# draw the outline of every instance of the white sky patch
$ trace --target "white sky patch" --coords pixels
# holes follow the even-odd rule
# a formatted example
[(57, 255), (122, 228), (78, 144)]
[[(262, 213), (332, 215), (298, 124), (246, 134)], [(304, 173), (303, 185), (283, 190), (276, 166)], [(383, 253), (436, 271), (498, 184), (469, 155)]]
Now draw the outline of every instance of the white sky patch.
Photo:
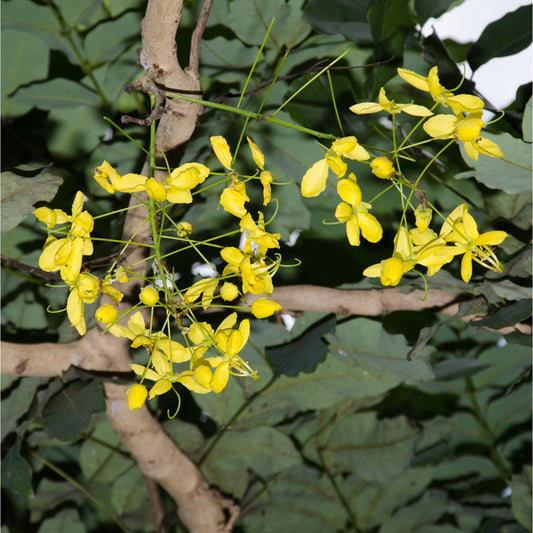
[(293, 328), (296, 321), (296, 318), (290, 314), (282, 313), (281, 318), (286, 329), (290, 332)]
[(298, 239), (301, 232), (301, 229), (297, 229), (293, 231), (292, 231), (288, 238), (288, 239), (285, 243), (287, 246), (292, 247), (295, 245)]
[(191, 268), (191, 273), (194, 275), (198, 275), (204, 278), (210, 277), (213, 278), (218, 277), (218, 273), (216, 269), (213, 265), (200, 262), (194, 262)]
[[(476, 42), (487, 25), (503, 17), (506, 13), (514, 11), (522, 6), (531, 4), (531, 0), (466, 0), (462, 3), (437, 19), (430, 18), (423, 27), (422, 32), (424, 36), (431, 34), (433, 27), (440, 39), (452, 39), (460, 43)], [(479, 68), (472, 77), (472, 72), (468, 64), (466, 76), (476, 82), (476, 88), (485, 99), (497, 109), (503, 109), (514, 101), (517, 88), (522, 85), (532, 81), (533, 48), (531, 44), (527, 49), (515, 55), (493, 59)]]

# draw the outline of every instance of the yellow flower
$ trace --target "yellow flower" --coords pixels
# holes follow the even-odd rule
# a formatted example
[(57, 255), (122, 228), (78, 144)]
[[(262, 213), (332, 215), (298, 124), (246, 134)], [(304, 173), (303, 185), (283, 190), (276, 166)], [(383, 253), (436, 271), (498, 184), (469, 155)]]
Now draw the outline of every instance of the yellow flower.
[(330, 150), (344, 158), (352, 160), (361, 161), (367, 160), (370, 156), (366, 150), (359, 144), (357, 139), (354, 135), (337, 139), (332, 144)]
[(429, 71), (427, 78), (407, 69), (399, 68), (397, 70), (399, 76), (411, 85), (420, 90), (430, 93), (434, 101), (443, 105), (448, 106), (448, 99), (453, 96), (453, 92), (447, 89), (440, 84), (438, 73), (438, 67), (436, 66)]
[(139, 174), (129, 173), (121, 177), (115, 169), (108, 163), (105, 160), (99, 167), (94, 168), (94, 179), (107, 191), (112, 194), (116, 191), (130, 193), (138, 192), (145, 190), (145, 186), (147, 178)]
[(385, 179), (389, 179), (395, 175), (396, 171), (392, 163), (388, 158), (384, 156), (380, 156), (372, 160), (370, 164), (372, 171), (378, 178)]
[(252, 258), (250, 254), (245, 254), (235, 247), (226, 247), (221, 252), (221, 256), (228, 264), (223, 271), (223, 276), (237, 274), (241, 276), (242, 282), (242, 288), (244, 293), (249, 292), (253, 294), (262, 294), (271, 295), (273, 291), (273, 286), (270, 271), (271, 267), (267, 266), (263, 258), (252, 262)]
[(166, 197), (169, 202), (180, 204), (187, 204), (192, 203), (192, 197), (191, 190), (200, 184), (204, 182), (209, 175), (210, 171), (208, 167), (198, 163), (186, 163), (175, 169), (171, 173), (169, 177), (164, 180), (163, 185), (166, 189)]
[(111, 304), (104, 304), (97, 309), (95, 315), (96, 320), (104, 324), (108, 324), (114, 322), (118, 316), (118, 312), (116, 308)]
[(336, 210), (335, 215), (338, 220), (346, 223), (346, 229), (348, 240), (352, 246), (360, 246), (360, 232), (363, 236), (368, 242), (377, 243), (382, 237), (382, 227), (375, 217), (367, 212), (372, 205), (361, 201), (362, 197), (361, 191), (356, 181), (355, 175), (351, 173), (348, 179), (342, 179), (338, 182), (337, 191), (343, 202), (339, 203)]
[(147, 179), (145, 186), (146, 187), (146, 191), (149, 197), (157, 201), (164, 201), (167, 197), (167, 193), (165, 187), (154, 178)]
[(413, 247), (406, 227), (402, 226), (396, 234), (394, 242), (394, 252), (392, 257), (366, 268), (362, 274), (368, 277), (380, 277), (382, 284), (386, 286), (394, 286), (398, 284), (403, 274), (412, 269), (417, 257), (413, 253)]
[(417, 228), (409, 231), (409, 237), (413, 245), (413, 253), (416, 263), (427, 267), (427, 275), (431, 276), (438, 272), (443, 265), (451, 262), (457, 253), (454, 248), (446, 245), (446, 241), (442, 238), (437, 236), (431, 229), (427, 228), (422, 231)]
[(241, 218), (246, 215), (247, 211), (244, 206), (245, 202), (249, 201), (249, 198), (246, 192), (245, 184), (233, 178), (231, 186), (225, 188), (220, 197), (220, 202), (223, 208), (228, 212), (239, 218)]
[(369, 102), (365, 102), (353, 105), (349, 108), (353, 113), (360, 114), (370, 114), (382, 111), (386, 111), (390, 114), (395, 114), (403, 112), (413, 116), (426, 117), (434, 114), (424, 106), (412, 104), (396, 104), (393, 100), (389, 100), (386, 95), (384, 88), (382, 87), (379, 92), (378, 101), (380, 103)]
[(139, 298), (142, 303), (147, 306), (154, 306), (159, 300), (159, 293), (155, 288), (151, 287), (144, 287), (140, 293)]
[(94, 219), (87, 211), (83, 211), (83, 193), (79, 190), (73, 202), (71, 216), (58, 209), (52, 210), (45, 208), (40, 208), (35, 212), (39, 219), (47, 224), (66, 223), (70, 221), (71, 225), (66, 237), (58, 239), (50, 234), (44, 246), (39, 260), (40, 269), (50, 272), (59, 270), (62, 278), (65, 282), (72, 284), (80, 273), (83, 255), (90, 255), (94, 252), (90, 234), (94, 225)]
[(233, 301), (238, 297), (239, 293), (238, 289), (236, 285), (230, 282), (225, 282), (222, 286), (220, 290), (220, 294), (222, 298), (226, 301)]
[(432, 210), (423, 204), (422, 203), (417, 206), (415, 213), (415, 223), (417, 228), (419, 232), (423, 233), (428, 228), (432, 218)]
[(257, 166), (258, 166), (260, 170), (264, 170), (264, 165), (265, 159), (263, 154), (256, 144), (247, 136), (247, 140), (252, 154), (252, 157)]
[(67, 314), (71, 323), (77, 330), (80, 335), (86, 334), (86, 324), (84, 318), (84, 303), (93, 303), (96, 299), (99, 293), (99, 279), (91, 274), (83, 272), (77, 278), (71, 288), (69, 296), (67, 300)]
[[(480, 133), (485, 123), (481, 119), (482, 113), (482, 109), (470, 112), (466, 115), (459, 111), (456, 115), (444, 114), (436, 115), (432, 117), (424, 123), (423, 128), (430, 137), (445, 139), (454, 137), (462, 142), (466, 153), (472, 160), (477, 160), (480, 153), (493, 157), (500, 158), (504, 156), (497, 144), (481, 136)], [(458, 95), (461, 96), (470, 96), (468, 95)]]
[(307, 171), (303, 177), (301, 185), (301, 194), (305, 197), (313, 197), (317, 196), (325, 190), (328, 174), (329, 165), (326, 159), (321, 159), (312, 165)]
[(218, 280), (211, 278), (205, 278), (196, 282), (187, 290), (183, 296), (183, 299), (185, 303), (189, 304), (197, 300), (202, 294), (202, 299), (201, 304), (204, 310), (209, 307), (214, 297), (214, 292), (218, 284)]
[(148, 392), (145, 386), (140, 384), (134, 384), (128, 388), (127, 395), (128, 406), (131, 411), (136, 410), (143, 406), (147, 398)]
[(273, 176), (270, 171), (262, 170), (260, 174), (260, 181), (263, 187), (263, 205), (267, 205), (271, 200), (271, 185), (273, 181)]
[(497, 272), (502, 272), (503, 269), (501, 264), (496, 257), (491, 247), (500, 244), (507, 237), (507, 233), (503, 231), (492, 231), (481, 234), (479, 234), (475, 220), (468, 212), (468, 206), (465, 204), (460, 204), (447, 218), (442, 226), (440, 235), (448, 242), (453, 242), (456, 248), (458, 254), (464, 254), (461, 263), (461, 277), (466, 284), (470, 281), (472, 273), (472, 259), (488, 269)]
[(264, 257), (269, 249), (274, 248), (279, 248), (280, 233), (272, 234), (265, 231), (264, 216), (262, 212), (259, 212), (257, 225), (253, 220), (249, 213), (242, 218), (239, 225), (246, 236), (246, 240), (243, 249), (243, 253), (252, 253), (258, 257)]
[(172, 387), (172, 382), (175, 381), (176, 376), (172, 372), (172, 364), (160, 351), (153, 351), (151, 358), (151, 365), (153, 366), (154, 370), (138, 364), (130, 364), (130, 366), (137, 375), (149, 380), (155, 382), (151, 388), (148, 395), (148, 401), (158, 395), (161, 395), (169, 391)]
[(211, 144), (217, 158), (224, 167), (228, 170), (232, 171), (232, 156), (227, 142), (225, 138), (221, 136), (211, 136), (210, 139)]
[(281, 305), (275, 301), (264, 298), (259, 298), (254, 300), (251, 306), (251, 312), (255, 317), (260, 319), (268, 317), (272, 315), (276, 312), (282, 309)]

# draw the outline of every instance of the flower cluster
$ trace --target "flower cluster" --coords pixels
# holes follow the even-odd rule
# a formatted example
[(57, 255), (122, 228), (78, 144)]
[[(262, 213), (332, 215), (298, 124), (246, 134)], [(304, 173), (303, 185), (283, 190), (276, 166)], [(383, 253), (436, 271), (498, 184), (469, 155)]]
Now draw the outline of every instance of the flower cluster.
[[(70, 289), (66, 310), (71, 323), (81, 336), (86, 333), (86, 324), (84, 318), (84, 304), (93, 303), (99, 295), (106, 294), (118, 303), (122, 298), (122, 293), (111, 285), (109, 279), (103, 280), (87, 272), (81, 272), (83, 257), (93, 255), (93, 244), (90, 234), (94, 227), (94, 220), (91, 214), (83, 209), (84, 196), (82, 192), (78, 192), (75, 197), (70, 215), (59, 209), (51, 209), (47, 207), (40, 207), (35, 210), (35, 215), (37, 219), (45, 224), (48, 232), (48, 236), (39, 259), (39, 265), (42, 270), (49, 272), (59, 271), (60, 277)], [(52, 230), (64, 236), (59, 238), (52, 234)]]
[[(303, 197), (315, 197), (325, 190), (330, 169), (338, 177), (337, 192), (342, 201), (336, 206), (335, 217), (341, 223), (345, 223), (348, 240), (351, 246), (360, 246), (360, 235), (373, 244), (381, 240), (383, 232), (380, 222), (369, 212), (373, 202), (363, 202), (361, 190), (353, 171), (345, 178), (347, 165), (342, 158), (358, 161), (364, 164), (370, 159), (369, 167), (375, 176), (388, 182), (401, 193), (404, 210), (402, 221), (394, 239), (394, 250), (392, 256), (365, 269), (363, 274), (368, 277), (378, 277), (385, 286), (397, 286), (403, 274), (420, 265), (427, 267), (427, 276), (433, 275), (457, 256), (462, 255), (461, 278), (468, 283), (472, 275), (472, 260), (497, 273), (503, 269), (491, 248), (505, 240), (506, 232), (493, 231), (479, 235), (474, 218), (470, 215), (466, 204), (461, 204), (444, 220), (438, 235), (429, 227), (434, 210), (418, 187), (423, 171), (415, 181), (408, 181), (400, 171), (399, 149), (394, 136), (393, 162), (386, 154), (372, 157), (353, 136), (337, 139), (326, 152), (325, 157), (312, 165), (302, 178), (301, 189)], [(426, 78), (406, 69), (398, 69), (399, 76), (414, 87), (430, 94), (435, 103), (451, 110), (451, 114), (434, 114), (433, 109), (411, 103), (398, 103), (388, 98), (384, 88), (380, 89), (378, 102), (363, 102), (352, 105), (349, 110), (358, 115), (366, 115), (385, 111), (389, 114), (395, 129), (397, 115), (402, 113), (421, 118), (420, 123), (430, 139), (454, 139), (462, 144), (468, 156), (476, 161), (480, 153), (493, 157), (503, 157), (501, 150), (495, 143), (479, 134), (484, 125), (482, 118), (484, 102), (476, 96), (456, 93), (440, 85), (437, 67), (433, 67)], [(409, 206), (413, 209), (416, 221), (414, 229), (408, 229), (405, 213)], [(414, 194), (421, 200), (415, 209), (410, 202)], [(403, 150), (410, 148), (406, 143), (410, 133), (399, 147)], [(404, 191), (405, 186), (412, 191), (407, 196)]]
[[(131, 409), (141, 408), (145, 401), (167, 392), (179, 383), (195, 393), (221, 392), (226, 386), (230, 375), (256, 377), (256, 373), (240, 355), (248, 340), (250, 329), (249, 319), (238, 321), (237, 312), (231, 312), (215, 329), (208, 323), (197, 319), (195, 313), (199, 308), (206, 310), (213, 305), (250, 312), (257, 318), (268, 318), (281, 309), (281, 305), (269, 298), (273, 291), (273, 276), (279, 266), (280, 256), (273, 260), (267, 256), (270, 250), (279, 249), (280, 234), (269, 234), (262, 211), (254, 218), (247, 207), (246, 181), (241, 181), (233, 166), (233, 157), (224, 137), (212, 137), (211, 142), (218, 159), (229, 172), (227, 179), (229, 183), (221, 193), (220, 203), (224, 209), (238, 218), (238, 229), (228, 235), (242, 233), (241, 246), (219, 245), (219, 254), (226, 264), (221, 274), (197, 280), (188, 287), (178, 288), (162, 257), (161, 244), (163, 237), (197, 250), (203, 243), (192, 240), (193, 226), (185, 221), (173, 222), (167, 209), (171, 204), (191, 204), (200, 184), (204, 183), (211, 173), (208, 167), (197, 162), (186, 163), (172, 170), (161, 180), (133, 173), (121, 175), (106, 161), (94, 169), (94, 180), (111, 195), (117, 192), (132, 194), (146, 193), (148, 201), (136, 196), (150, 211), (150, 227), (153, 237), (153, 274), (139, 293), (139, 302), (130, 308), (118, 307), (124, 295), (112, 285), (115, 281), (127, 282), (129, 269), (112, 265), (103, 279), (82, 268), (83, 256), (93, 255), (93, 241), (90, 234), (94, 227), (94, 220), (91, 214), (83, 210), (84, 194), (77, 192), (70, 216), (61, 210), (42, 207), (35, 211), (36, 217), (47, 226), (48, 235), (39, 263), (42, 269), (49, 272), (58, 271), (70, 290), (66, 308), (69, 320), (82, 336), (86, 331), (84, 306), (106, 294), (110, 299), (96, 309), (95, 318), (105, 326), (105, 333), (128, 339), (132, 348), (143, 347), (149, 356), (147, 365), (131, 364), (132, 369), (142, 380), (128, 389), (128, 402)], [(263, 205), (271, 202), (273, 174), (264, 168), (265, 158), (259, 147), (248, 138), (248, 144), (257, 169), (257, 177), (263, 189)], [(249, 304), (244, 297), (247, 292), (257, 296)], [(150, 311), (150, 323), (146, 322), (142, 309)], [(161, 221), (170, 221), (170, 227), (160, 227)], [(148, 389), (145, 380), (155, 382)], [(172, 317), (176, 327), (170, 326)]]

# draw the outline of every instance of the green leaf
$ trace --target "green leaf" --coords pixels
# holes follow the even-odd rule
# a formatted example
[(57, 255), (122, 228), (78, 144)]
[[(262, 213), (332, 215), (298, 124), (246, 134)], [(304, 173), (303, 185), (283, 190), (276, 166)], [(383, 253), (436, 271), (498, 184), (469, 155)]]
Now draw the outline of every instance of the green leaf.
[(30, 518), (32, 522), (40, 522), (45, 514), (49, 515), (50, 511), (67, 502), (74, 503), (79, 505), (84, 501), (85, 497), (81, 492), (70, 483), (66, 481), (54, 481), (45, 477), (40, 481), (35, 493), (34, 497), (28, 500), (28, 507), (31, 513)]
[[(85, 39), (84, 43), (87, 59), (93, 66), (112, 61), (124, 52), (125, 49), (136, 44), (140, 44), (139, 26), (141, 18), (140, 14), (136, 12), (128, 12), (117, 19), (110, 21), (101, 23), (88, 33)], [(112, 35), (112, 39), (108, 38)]]
[(492, 347), (483, 351), (478, 360), (482, 364), (489, 365), (489, 367), (472, 378), (476, 389), (480, 389), (486, 387), (506, 387), (511, 383), (527, 368), (531, 365), (531, 350), (524, 346), (508, 345), (501, 347)]
[(328, 350), (325, 343), (322, 339), (323, 335), (333, 332), (335, 328), (335, 320), (333, 316), (314, 324), (301, 335), (297, 338), (286, 344), (280, 346), (268, 348), (266, 352), (266, 356), (269, 363), (273, 369), (275, 378), (284, 375), (294, 377), (301, 372), (308, 373), (314, 372), (318, 364), (324, 361)]
[(71, 28), (80, 27), (84, 30), (84, 26), (96, 23), (103, 15), (102, 2), (99, 0), (57, 0), (56, 5), (62, 17)]
[(511, 504), (513, 513), (519, 523), (529, 531), (532, 529), (532, 492), (531, 488), (532, 484), (532, 470), (531, 466), (524, 466), (524, 467), (521, 473), (512, 477), (512, 483)]
[(380, 533), (398, 533), (400, 524), (402, 533), (418, 533), (422, 531), (422, 525), (431, 524), (434, 529), (423, 530), (427, 533), (431, 531), (441, 531), (434, 525), (448, 510), (448, 503), (444, 492), (433, 490), (429, 490), (418, 500), (412, 504), (404, 507), (393, 515), (387, 518), (380, 530)]
[(505, 219), (511, 222), (517, 227), (524, 230), (528, 230), (531, 226), (531, 212), (532, 198), (531, 193), (511, 194), (501, 191), (494, 190), (488, 191), (484, 198), (486, 210), (491, 216), (493, 220), (500, 218)]
[(2, 80), (1, 89), (1, 105), (3, 117), (14, 117), (22, 115), (31, 109), (31, 104), (20, 104), (13, 101), (10, 96), (20, 86), (45, 78), (48, 72), (49, 56), (49, 50), (43, 45), (42, 41), (33, 35), (12, 29), (6, 29), (1, 32), (1, 50), (2, 54), (1, 71)]
[(350, 358), (353, 365), (366, 376), (365, 380), (374, 380), (380, 383), (397, 384), (402, 383), (413, 384), (428, 381), (433, 378), (433, 374), (428, 364), (420, 358), (409, 362), (407, 356), (409, 349), (405, 338), (401, 335), (391, 335), (387, 333), (379, 322), (363, 318), (356, 318), (337, 326), (335, 334), (326, 336), (330, 350), (342, 356)]
[(418, 22), (422, 27), (429, 18), (438, 18), (447, 11), (452, 4), (456, 5), (458, 3), (454, 0), (434, 0), (430, 2), (426, 0), (415, 0), (415, 8), (417, 15)]
[(111, 499), (114, 507), (118, 514), (122, 515), (140, 508), (145, 505), (149, 497), (143, 475), (138, 468), (134, 467), (127, 471), (116, 479), (112, 487)]
[(215, 78), (218, 82), (229, 83), (240, 82), (246, 79), (246, 71), (253, 63), (257, 53), (256, 49), (247, 46), (237, 39), (226, 39), (223, 37), (216, 37), (213, 39), (202, 39), (200, 55), (202, 59), (202, 68), (204, 73)]
[(5, 2), (2, 6), (2, 30), (15, 29), (19, 31), (36, 37), (40, 39), (50, 48), (64, 52), (72, 63), (78, 64), (78, 60), (73, 52), (71, 45), (64, 35), (60, 24), (54, 15), (52, 10), (49, 6), (40, 5), (28, 0), (16, 0), (18, 1)]
[[(270, 34), (265, 46), (278, 49), (285, 47), (291, 48), (304, 39), (311, 29), (301, 20), (301, 7), (305, 0), (292, 0), (289, 5), (283, 0), (270, 0), (266, 2), (243, 0), (232, 0), (229, 4), (229, 15), (226, 23), (242, 41), (250, 45), (261, 45), (272, 19), (276, 19)], [(254, 21), (254, 24), (243, 24), (243, 21)]]
[(322, 0), (310, 0), (305, 10), (302, 18), (314, 27), (326, 33), (336, 34), (337, 33), (343, 35), (346, 39), (356, 41), (370, 41), (371, 37), (370, 28), (367, 21), (367, 12), (372, 3), (372, 0), (341, 0), (331, 1), (326, 3)]
[(278, 478), (277, 482), (271, 485), (264, 497), (258, 499), (248, 511), (240, 516), (237, 525), (241, 525), (248, 531), (255, 533), (278, 533), (284, 531), (289, 531), (311, 533), (336, 533), (346, 529), (346, 522), (349, 518), (339, 500), (330, 481), (326, 475), (309, 466), (299, 465), (290, 470), (287, 475)]
[(82, 106), (96, 107), (102, 104), (96, 93), (92, 90), (74, 81), (63, 78), (56, 78), (39, 83), (35, 83), (30, 86), (19, 89), (13, 97), (14, 102), (25, 103), (43, 110), (60, 109), (62, 110)]
[(174, 441), (179, 448), (190, 457), (194, 459), (199, 459), (199, 453), (205, 443), (205, 439), (201, 431), (197, 426), (187, 422), (185, 422), (176, 418), (177, 419), (168, 420), (163, 423), (165, 431)]
[(207, 463), (214, 464), (227, 471), (244, 467), (251, 469), (261, 477), (266, 478), (301, 463), (300, 455), (288, 437), (271, 427), (260, 426), (250, 430), (228, 430), (218, 442), (208, 457)]
[(82, 471), (87, 480), (98, 483), (108, 483), (113, 482), (122, 474), (132, 466), (132, 460), (125, 455), (120, 443), (119, 439), (112, 429), (108, 420), (103, 418), (91, 434), (91, 440), (86, 440), (80, 448), (79, 463)]
[(92, 152), (96, 148), (108, 127), (107, 123), (103, 119), (103, 114), (98, 108), (79, 106), (62, 110), (54, 109), (49, 112), (47, 130), (47, 145), (50, 152), (57, 158), (74, 158)]
[(67, 384), (47, 403), (43, 411), (42, 422), (45, 431), (51, 436), (63, 441), (76, 441), (80, 434), (86, 430), (90, 423), (93, 413), (105, 410), (105, 404), (101, 384), (95, 380), (89, 381), (77, 380)]
[(26, 178), (9, 171), (6, 171), (1, 173), (1, 219), (2, 233), (9, 231), (15, 227), (34, 211), (34, 204), (40, 201), (44, 202), (48, 202), (53, 199), (62, 183), (63, 179), (53, 174), (44, 171), (31, 178)]
[(405, 40), (410, 30), (415, 25), (416, 20), (411, 10), (411, 3), (407, 0), (376, 0), (368, 11), (368, 17), (374, 42), (374, 61), (387, 61), (387, 63), (377, 67), (370, 79), (373, 95), (377, 94), (380, 88), (390, 79), (396, 75), (396, 67), (401, 66)]
[[(8, 394), (4, 393), (2, 399), (1, 424), (2, 440), (10, 433), (16, 431), (19, 421), (23, 421), (29, 410), (37, 391), (40, 386), (46, 383), (49, 379), (37, 377), (25, 377), (19, 379), (18, 383), (11, 386)], [(25, 365), (25, 360), (21, 358), (20, 364)]]
[(480, 154), (477, 162), (470, 159), (461, 146), (461, 153), (465, 162), (474, 169), (455, 175), (455, 179), (464, 179), (473, 177), (480, 183), (492, 189), (499, 189), (512, 194), (531, 193), (531, 166), (532, 154), (531, 145), (506, 133), (494, 134), (484, 132), (483, 136), (495, 142), (500, 148), (504, 155), (503, 159), (490, 157)]
[(494, 329), (498, 329), (514, 325), (520, 322), (527, 320), (532, 314), (531, 305), (532, 301), (530, 299), (526, 300), (522, 300), (498, 310), (496, 313), (480, 320), (472, 321), (472, 325), (477, 326), (481, 326), (483, 325)]
[(524, 108), (524, 112), (522, 121), (522, 125), (523, 139), (525, 142), (532, 143), (533, 141), (532, 129), (533, 127), (532, 123), (533, 119), (532, 114), (533, 105), (532, 100), (533, 102), (533, 97), (530, 97)]
[(383, 483), (401, 474), (406, 470), (410, 463), (413, 454), (415, 442), (420, 432), (410, 424), (407, 418), (402, 416), (391, 419), (378, 420), (376, 414), (371, 412), (340, 416), (336, 421), (322, 452), (327, 464), (338, 472), (350, 472), (367, 481)]
[(31, 484), (32, 477), (32, 473), (29, 463), (20, 455), (20, 447), (21, 443), (18, 438), (2, 460), (1, 484), (3, 489), (27, 496), (33, 496), (33, 492)]
[(361, 531), (366, 531), (383, 523), (392, 513), (417, 497), (427, 488), (433, 477), (434, 467), (426, 467), (422, 468), (410, 468), (397, 477), (389, 480), (384, 484), (380, 484), (363, 480), (354, 475), (349, 476), (342, 484), (342, 491), (346, 496), (357, 519), (357, 525)]
[(467, 59), (473, 71), (477, 70), (480, 66), (486, 63), (492, 58), (513, 55), (528, 47), (531, 43), (532, 37), (531, 21), (532, 17), (532, 5), (524, 5), (516, 10), (503, 16), (502, 18), (491, 23), (486, 27), (477, 41), (473, 44), (468, 53)]
[(84, 525), (81, 521), (76, 510), (74, 509), (63, 509), (50, 518), (46, 518), (41, 524), (38, 530), (38, 533), (85, 533), (86, 530)]
[(503, 396), (492, 401), (489, 405), (487, 411), (487, 421), (492, 430), (495, 440), (500, 439), (511, 427), (528, 421), (531, 417), (531, 397), (532, 390), (531, 383), (524, 383)]

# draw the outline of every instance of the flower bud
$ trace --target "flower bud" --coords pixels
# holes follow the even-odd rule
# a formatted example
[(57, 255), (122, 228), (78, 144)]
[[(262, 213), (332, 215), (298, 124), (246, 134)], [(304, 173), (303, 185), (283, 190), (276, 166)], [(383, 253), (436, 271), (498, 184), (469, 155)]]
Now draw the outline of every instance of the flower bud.
[(159, 300), (159, 293), (155, 288), (151, 287), (145, 287), (141, 290), (139, 298), (142, 303), (148, 306), (152, 306), (156, 304)]
[(237, 286), (234, 284), (229, 282), (225, 282), (221, 288), (220, 290), (220, 294), (222, 298), (226, 301), (232, 301), (237, 298), (239, 293), (238, 290)]
[(371, 161), (370, 165), (373, 173), (380, 179), (389, 179), (394, 176), (396, 172), (393, 165), (389, 159), (384, 156), (380, 156)]
[(186, 238), (190, 236), (192, 232), (193, 228), (193, 227), (190, 223), (181, 221), (177, 225), (177, 229), (176, 229), (178, 237), (182, 238)]
[(281, 310), (282, 308), (280, 304), (272, 300), (269, 300), (265, 298), (258, 298), (252, 303), (251, 308), (251, 312), (255, 317), (260, 319), (268, 317), (272, 315), (277, 311)]
[(118, 313), (116, 308), (111, 304), (104, 304), (97, 309), (95, 314), (95, 318), (100, 322), (104, 324), (108, 324), (113, 322), (116, 320)]
[(423, 206), (421, 203), (415, 210), (415, 223), (419, 232), (422, 233), (428, 228), (431, 221), (432, 215), (432, 211), (428, 208)]
[(398, 284), (403, 274), (403, 270), (402, 261), (395, 257), (393, 257), (386, 260), (382, 263), (381, 278), (381, 283), (385, 286), (394, 286)]
[(147, 398), (148, 392), (145, 386), (140, 384), (135, 384), (130, 386), (127, 392), (127, 398), (129, 409), (133, 411), (138, 409), (143, 406)]
[(470, 142), (475, 141), (480, 134), (482, 128), (484, 124), (482, 119), (471, 118), (460, 121), (457, 126), (455, 131), (457, 138), (464, 142)]

